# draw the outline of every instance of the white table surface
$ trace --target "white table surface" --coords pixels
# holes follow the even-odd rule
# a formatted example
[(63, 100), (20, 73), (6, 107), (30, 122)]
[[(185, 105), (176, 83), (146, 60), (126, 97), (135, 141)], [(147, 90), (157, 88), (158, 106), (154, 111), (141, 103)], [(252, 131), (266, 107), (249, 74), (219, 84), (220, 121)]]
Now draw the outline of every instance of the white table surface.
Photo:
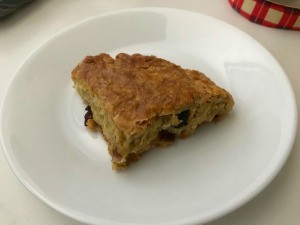
[[(38, 0), (6, 20), (0, 22), (0, 101), (2, 102), (5, 90), (24, 58), (38, 45), (51, 35), (71, 24), (91, 16), (105, 12), (124, 8), (153, 6), (185, 9), (202, 13), (218, 18), (235, 26), (254, 37), (272, 53), (286, 71), (294, 89), (298, 105), (300, 107), (300, 32), (279, 30), (268, 28), (251, 23), (235, 12), (229, 5), (227, 0), (213, 0), (207, 1), (195, 0), (67, 0)], [(300, 225), (300, 136), (298, 132), (292, 152), (284, 167), (271, 184), (261, 193), (247, 204), (230, 214), (209, 223), (209, 225), (281, 225)], [(69, 218), (50, 208), (30, 193), (15, 176), (11, 170), (4, 156), (3, 151), (0, 150), (0, 225), (83, 225), (81, 223)]]

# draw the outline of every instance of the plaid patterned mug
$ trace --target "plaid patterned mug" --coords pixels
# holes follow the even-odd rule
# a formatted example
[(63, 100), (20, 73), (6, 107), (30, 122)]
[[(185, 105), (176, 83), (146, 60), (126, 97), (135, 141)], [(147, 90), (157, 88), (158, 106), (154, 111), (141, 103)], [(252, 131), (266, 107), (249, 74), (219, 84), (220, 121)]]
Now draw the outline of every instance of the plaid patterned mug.
[[(234, 10), (235, 10), (252, 22), (260, 24), (266, 26), (276, 28), (296, 30), (300, 31), (300, 8), (298, 8), (300, 1), (293, 1), (291, 4), (291, 1), (282, 1), (276, 0), (277, 1), (255, 0), (229, 0), (229, 2)], [(285, 3), (284, 5), (278, 3)], [(286, 4), (290, 2), (290, 5)]]

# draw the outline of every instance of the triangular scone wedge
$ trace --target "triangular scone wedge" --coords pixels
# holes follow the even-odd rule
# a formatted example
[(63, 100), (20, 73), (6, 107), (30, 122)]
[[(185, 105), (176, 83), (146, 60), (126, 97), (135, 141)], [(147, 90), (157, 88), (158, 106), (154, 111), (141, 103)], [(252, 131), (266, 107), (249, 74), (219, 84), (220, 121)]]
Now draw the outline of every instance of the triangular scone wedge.
[(184, 69), (166, 60), (152, 56), (146, 56), (138, 54), (129, 55), (124, 53), (118, 54), (115, 59), (105, 53), (94, 56), (87, 56), (72, 72), (72, 77), (76, 89), (84, 100), (91, 108), (93, 120), (97, 123), (107, 142), (114, 169), (124, 169), (132, 162), (140, 158), (144, 152), (155, 146), (169, 144), (177, 137), (184, 137), (192, 134), (201, 123), (213, 120), (231, 111), (235, 102), (229, 92), (219, 87), (202, 73), (194, 70)]

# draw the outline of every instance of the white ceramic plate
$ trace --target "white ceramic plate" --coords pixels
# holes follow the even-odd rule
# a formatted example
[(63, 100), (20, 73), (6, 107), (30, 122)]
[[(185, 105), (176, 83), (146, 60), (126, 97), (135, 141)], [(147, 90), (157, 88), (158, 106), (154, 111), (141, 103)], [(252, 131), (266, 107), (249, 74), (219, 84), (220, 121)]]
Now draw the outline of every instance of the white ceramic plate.
[[(61, 212), (78, 220), (95, 224), (188, 224), (203, 223), (221, 216), (237, 208), (253, 197), (266, 186), (279, 171), (290, 152), (294, 139), (296, 127), (296, 110), (293, 92), (286, 75), (280, 66), (267, 50), (246, 34), (223, 22), (200, 14), (172, 9), (154, 8), (146, 8), (122, 11), (98, 16), (84, 21), (64, 30), (51, 38), (39, 47), (28, 57), (18, 71), (7, 92), (2, 111), (2, 144), (8, 160), (13, 170), (26, 187), (44, 202)], [(217, 83), (231, 92), (236, 102), (234, 111), (220, 122), (201, 126), (193, 137), (178, 141), (171, 147), (151, 151), (138, 162), (122, 172), (112, 171), (106, 144), (100, 135), (88, 132), (83, 125), (84, 106), (80, 98), (72, 86), (70, 71), (85, 55), (94, 55), (101, 52), (115, 54), (119, 52), (151, 54), (168, 59), (184, 67), (203, 71)]]

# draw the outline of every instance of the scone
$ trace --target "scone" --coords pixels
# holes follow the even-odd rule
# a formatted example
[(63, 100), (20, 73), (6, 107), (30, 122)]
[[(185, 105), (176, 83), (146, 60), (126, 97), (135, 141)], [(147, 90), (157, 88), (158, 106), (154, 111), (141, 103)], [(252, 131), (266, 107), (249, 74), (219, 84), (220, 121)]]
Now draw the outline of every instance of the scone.
[(213, 120), (231, 111), (235, 102), (230, 93), (218, 86), (202, 73), (194, 70), (184, 69), (166, 60), (153, 56), (146, 56), (139, 54), (130, 55), (123, 53), (118, 54), (115, 59), (105, 53), (94, 56), (88, 56), (72, 70), (72, 77), (74, 86), (88, 106), (86, 110), (88, 110), (85, 123), (93, 127), (97, 124), (108, 144), (108, 149), (112, 159), (113, 169), (124, 169), (132, 162), (137, 160), (148, 150), (154, 146), (166, 145), (174, 141), (176, 137), (185, 137), (192, 134), (198, 126), (204, 122)]

